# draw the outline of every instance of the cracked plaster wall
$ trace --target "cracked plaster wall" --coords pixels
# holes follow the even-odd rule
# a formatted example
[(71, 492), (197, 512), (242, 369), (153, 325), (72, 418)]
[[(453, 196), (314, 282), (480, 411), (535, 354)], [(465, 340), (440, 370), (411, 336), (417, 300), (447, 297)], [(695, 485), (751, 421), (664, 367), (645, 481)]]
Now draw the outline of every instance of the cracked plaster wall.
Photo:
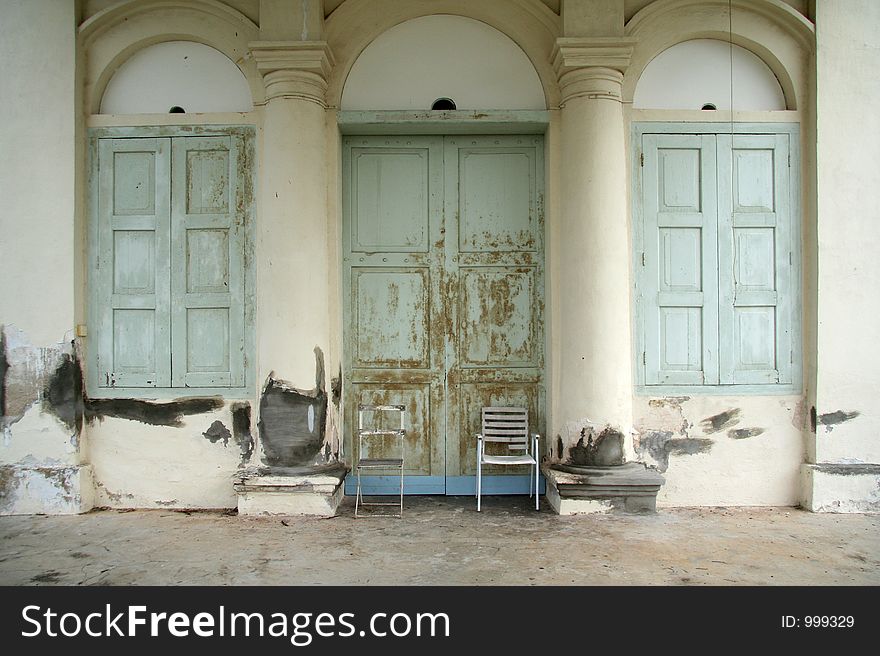
[(658, 495), (658, 506), (727, 505), (797, 506), (801, 497), (801, 466), (805, 456), (803, 433), (808, 419), (800, 396), (740, 397), (704, 397), (635, 397), (634, 402), (634, 422), (636, 429), (633, 442), (638, 459), (661, 470), (666, 480)]

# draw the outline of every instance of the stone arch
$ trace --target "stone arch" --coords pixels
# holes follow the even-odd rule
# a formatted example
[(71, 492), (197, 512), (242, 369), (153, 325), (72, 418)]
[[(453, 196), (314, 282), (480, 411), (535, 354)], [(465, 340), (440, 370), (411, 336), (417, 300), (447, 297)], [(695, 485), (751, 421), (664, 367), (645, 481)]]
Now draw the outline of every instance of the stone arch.
[(262, 78), (249, 54), (248, 43), (259, 38), (259, 28), (248, 17), (215, 0), (130, 0), (98, 12), (79, 27), (80, 43), (86, 55), (84, 90), (85, 113), (90, 114), (98, 113), (105, 89), (116, 70), (137, 51), (155, 44), (168, 41), (191, 41), (212, 47), (225, 55), (234, 62), (246, 79), (255, 105), (264, 102), (265, 92)]
[(354, 63), (363, 50), (383, 32), (408, 20), (436, 14), (444, 14), (469, 18), (485, 23), (510, 38), (528, 57), (539, 77), (548, 108), (558, 107), (560, 97), (557, 80), (548, 57), (561, 31), (561, 19), (540, 0), (483, 0), (476, 2), (465, 0), (436, 0), (401, 3), (394, 0), (347, 0), (330, 14), (325, 24), (326, 40), (337, 62), (328, 80), (327, 105), (333, 107), (339, 107), (344, 85)]
[[(728, 0), (657, 0), (634, 15), (626, 25), (626, 35), (637, 38), (630, 67), (624, 77), (623, 96), (624, 102), (632, 102), (636, 85), (644, 69), (654, 57), (676, 44), (693, 39), (714, 39), (731, 42), (750, 51), (766, 63), (778, 80), (783, 91), (787, 109), (796, 111), (808, 94), (808, 56), (814, 47), (815, 37), (813, 25), (803, 16), (780, 0), (734, 0), (728, 5)], [(733, 9), (732, 25), (727, 11), (730, 5)]]

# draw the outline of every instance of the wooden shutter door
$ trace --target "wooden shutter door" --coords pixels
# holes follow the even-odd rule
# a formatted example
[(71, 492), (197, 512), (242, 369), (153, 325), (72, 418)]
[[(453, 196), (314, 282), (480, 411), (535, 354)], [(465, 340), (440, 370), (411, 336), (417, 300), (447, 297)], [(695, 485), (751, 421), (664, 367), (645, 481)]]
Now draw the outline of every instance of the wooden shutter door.
[(172, 240), (172, 379), (174, 387), (235, 387), (244, 385), (244, 298), (243, 235), (244, 223), (241, 182), (238, 175), (238, 139), (225, 137), (177, 137), (173, 141), (173, 179), (171, 224)]
[(639, 293), (643, 304), (642, 314), (645, 327), (644, 363), (646, 384), (714, 384), (718, 382), (716, 208), (715, 135), (649, 135), (643, 135), (644, 254), (640, 265), (645, 268)]
[(101, 139), (99, 145), (99, 171), (96, 282), (97, 286), (95, 315), (99, 323), (97, 351), (98, 387), (166, 387), (170, 385), (169, 292), (169, 197), (170, 149), (169, 139)]
[(791, 344), (792, 338), (791, 297), (792, 293), (789, 176), (789, 136), (784, 134), (718, 136), (720, 334), (724, 348), (721, 361), (721, 382), (725, 384), (771, 384), (792, 382)]

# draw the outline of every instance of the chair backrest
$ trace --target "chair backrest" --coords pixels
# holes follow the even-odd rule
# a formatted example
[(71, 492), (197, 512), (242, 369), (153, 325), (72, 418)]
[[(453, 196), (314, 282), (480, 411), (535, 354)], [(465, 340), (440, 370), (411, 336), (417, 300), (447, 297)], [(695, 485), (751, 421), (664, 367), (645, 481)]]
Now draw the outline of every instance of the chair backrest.
[[(403, 451), (403, 439), (406, 433), (405, 426), (406, 405), (382, 405), (358, 404), (358, 457), (363, 459), (364, 453), (369, 450), (366, 440), (373, 438), (393, 436), (397, 442), (397, 450)], [(399, 428), (391, 428), (394, 413), (399, 413)], [(365, 415), (369, 415), (369, 423), (365, 421)], [(371, 426), (364, 425), (367, 423)]]
[(483, 407), (481, 415), (482, 433), (485, 442), (498, 442), (507, 443), (509, 450), (528, 450), (528, 412), (526, 408), (516, 407)]

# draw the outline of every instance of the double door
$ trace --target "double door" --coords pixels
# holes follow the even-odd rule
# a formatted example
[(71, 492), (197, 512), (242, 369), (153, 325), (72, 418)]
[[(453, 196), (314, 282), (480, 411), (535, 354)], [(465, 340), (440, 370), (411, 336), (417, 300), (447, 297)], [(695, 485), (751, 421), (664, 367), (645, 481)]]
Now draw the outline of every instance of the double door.
[[(407, 436), (404, 444), (405, 490), (408, 494), (470, 494), (474, 492), (476, 434), (480, 427), (480, 409), (484, 406), (522, 406), (528, 408), (531, 428), (542, 432), (544, 420), (544, 298), (543, 137), (533, 135), (508, 136), (440, 136), (348, 137), (343, 142), (343, 227), (345, 320), (344, 395), (346, 446), (353, 461), (359, 457), (354, 433), (358, 404), (401, 404), (407, 407)], [(499, 468), (484, 479), (484, 493), (526, 492), (528, 474), (513, 468)], [(367, 493), (394, 492), (395, 481), (380, 475), (365, 481)], [(392, 445), (374, 444), (371, 458)]]

